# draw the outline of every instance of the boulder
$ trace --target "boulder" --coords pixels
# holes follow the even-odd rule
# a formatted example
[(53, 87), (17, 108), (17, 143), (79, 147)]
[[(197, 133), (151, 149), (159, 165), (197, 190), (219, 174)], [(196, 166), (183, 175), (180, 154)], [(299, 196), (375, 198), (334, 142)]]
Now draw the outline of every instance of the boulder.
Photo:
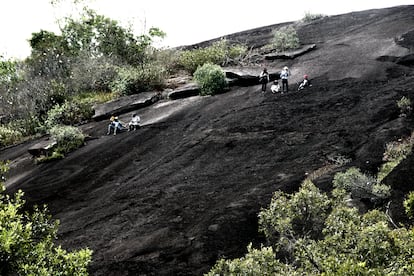
[(50, 138), (45, 138), (47, 139), (42, 140), (29, 148), (28, 151), (33, 157), (38, 157), (43, 155), (45, 156), (49, 156), (49, 155), (53, 150), (55, 147), (57, 143), (55, 140)]
[[(226, 78), (227, 78), (232, 81), (228, 83), (231, 86), (249, 86), (256, 85), (260, 84), (259, 79), (260, 69), (256, 68), (226, 68), (225, 70)], [(280, 73), (278, 72), (269, 72), (269, 75), (270, 81), (280, 79)]]
[(200, 91), (199, 86), (195, 83), (187, 83), (179, 88), (172, 91), (168, 93), (168, 98), (171, 99), (179, 99), (194, 96), (199, 95)]
[(316, 44), (309, 44), (311, 45), (306, 45), (304, 46), (299, 49), (291, 51), (287, 51), (278, 53), (267, 54), (263, 57), (267, 60), (286, 59), (293, 59), (306, 53), (315, 49), (316, 48)]
[(144, 92), (138, 94), (122, 97), (118, 99), (105, 103), (94, 106), (95, 114), (92, 118), (93, 120), (98, 121), (109, 118), (113, 114), (118, 114), (116, 115), (122, 114), (138, 109), (151, 105), (161, 99), (161, 94), (158, 92)]

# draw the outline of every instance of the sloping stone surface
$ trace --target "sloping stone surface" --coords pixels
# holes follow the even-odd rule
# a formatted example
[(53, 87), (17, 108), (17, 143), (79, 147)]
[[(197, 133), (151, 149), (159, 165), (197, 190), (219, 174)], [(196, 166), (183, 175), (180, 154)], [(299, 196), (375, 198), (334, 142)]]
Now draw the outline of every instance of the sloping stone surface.
[[(60, 220), (59, 243), (66, 249), (76, 249), (87, 246), (94, 251), (89, 275), (202, 275), (222, 256), (230, 258), (243, 256), (250, 241), (257, 246), (264, 242), (258, 231), (257, 215), (263, 207), (267, 207), (274, 191), (295, 192), (308, 174), (327, 165), (333, 155), (351, 159), (349, 163), (316, 179), (317, 186), (325, 191), (331, 190), (333, 174), (354, 165), (374, 175), (382, 163), (384, 144), (409, 135), (414, 128), (412, 117), (400, 117), (396, 102), (404, 96), (414, 99), (414, 76), (412, 68), (395, 62), (399, 58), (411, 54), (411, 44), (399, 45), (395, 39), (410, 32), (414, 25), (414, 6), (388, 9), (368, 11), (330, 17), (305, 24), (296, 24), (300, 40), (305, 44), (317, 44), (318, 48), (294, 59), (267, 61), (252, 69), (240, 68), (243, 72), (227, 68), (235, 74), (227, 77), (247, 76), (253, 86), (232, 86), (229, 92), (211, 97), (197, 96), (174, 100), (163, 99), (138, 110), (144, 124), (140, 130), (112, 136), (103, 135), (108, 121), (94, 121), (80, 127), (91, 137), (97, 137), (62, 160), (35, 166), (27, 150), (35, 141), (0, 150), (1, 159), (11, 160), (11, 172), (6, 184), (9, 194), (22, 188), (29, 206), (47, 204), (53, 217)], [(313, 86), (307, 90), (282, 94), (260, 93), (260, 87), (253, 80), (265, 65), (271, 73), (277, 73), (285, 64), (292, 70), (290, 86), (294, 87), (305, 71), (312, 79)], [(228, 36), (252, 46), (266, 43), (273, 30), (282, 25), (273, 25)], [(393, 186), (393, 194), (401, 198), (411, 185), (394, 175), (389, 178)], [(414, 175), (412, 157), (397, 168), (406, 176)], [(393, 204), (392, 212), (402, 219), (403, 211)], [(115, 104), (99, 114), (107, 114), (117, 109)], [(385, 56), (396, 57), (395, 61), (377, 59)], [(134, 110), (121, 115), (121, 119), (128, 118)]]
[(97, 121), (105, 119), (109, 119), (109, 117), (113, 114), (117, 115), (126, 113), (130, 111), (139, 109), (150, 105), (156, 102), (160, 99), (160, 93), (156, 92), (145, 92), (133, 95), (119, 98), (110, 102), (97, 105), (94, 107), (95, 113), (92, 119)]

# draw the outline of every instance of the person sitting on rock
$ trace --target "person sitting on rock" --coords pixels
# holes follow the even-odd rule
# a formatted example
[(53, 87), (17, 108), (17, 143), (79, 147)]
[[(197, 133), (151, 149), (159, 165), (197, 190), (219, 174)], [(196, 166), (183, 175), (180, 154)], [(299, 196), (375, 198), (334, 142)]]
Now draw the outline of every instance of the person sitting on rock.
[(269, 78), (269, 74), (267, 70), (267, 68), (264, 68), (262, 72), (260, 73), (259, 77), (259, 81), (262, 85), (262, 93), (264, 93), (265, 92), (267, 87), (267, 83), (268, 83), (270, 79)]
[(280, 92), (280, 86), (278, 81), (276, 79), (271, 86), (271, 88), (270, 88), (272, 93), (274, 94)]
[(311, 83), (311, 82), (308, 77), (309, 76), (305, 74), (304, 77), (303, 81), (299, 84), (298, 91), (303, 90), (304, 88), (312, 86)]
[(132, 116), (131, 120), (128, 125), (128, 131), (132, 131), (132, 130), (136, 131), (135, 130), (140, 128), (140, 118), (135, 112)]
[(119, 132), (123, 130), (124, 128), (122, 124), (122, 123), (117, 116), (110, 119), (111, 121), (109, 125), (108, 126), (108, 130), (107, 135), (110, 135), (111, 133), (112, 130), (114, 134), (112, 135), (116, 135)]

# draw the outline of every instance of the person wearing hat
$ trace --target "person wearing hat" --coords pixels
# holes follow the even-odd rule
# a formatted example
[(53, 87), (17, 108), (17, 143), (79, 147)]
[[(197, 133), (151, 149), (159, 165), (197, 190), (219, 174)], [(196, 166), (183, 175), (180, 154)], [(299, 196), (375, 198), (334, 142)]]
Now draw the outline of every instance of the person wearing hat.
[(287, 93), (289, 89), (288, 86), (288, 79), (290, 75), (290, 71), (288, 67), (286, 65), (281, 72), (280, 75), (281, 80), (282, 78), (282, 94), (285, 90), (286, 87), (286, 91)]
[(117, 116), (111, 116), (110, 120), (110, 124), (108, 125), (108, 129), (107, 134), (108, 136), (111, 132), (112, 129), (113, 131), (115, 136), (117, 133), (117, 132), (122, 130), (123, 128), (123, 126), (121, 122)]

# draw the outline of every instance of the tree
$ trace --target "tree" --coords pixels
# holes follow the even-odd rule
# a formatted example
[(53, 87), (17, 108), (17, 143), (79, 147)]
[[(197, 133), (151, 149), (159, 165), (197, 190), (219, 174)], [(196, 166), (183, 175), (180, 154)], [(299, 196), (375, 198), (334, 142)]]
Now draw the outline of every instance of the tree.
[(267, 275), (414, 275), (414, 229), (392, 228), (385, 213), (378, 210), (373, 210), (361, 215), (356, 207), (348, 206), (348, 196), (345, 190), (334, 189), (328, 199), (328, 195), (322, 193), (309, 181), (305, 181), (298, 192), (291, 195), (276, 191), (269, 208), (261, 211), (259, 217), (260, 230), (264, 232), (270, 246), (254, 250), (249, 245), (248, 252), (244, 257), (233, 260), (219, 260), (208, 275), (235, 275), (255, 275), (254, 271), (260, 271)]
[(83, 51), (87, 51), (93, 56), (97, 57), (101, 55), (112, 57), (131, 65), (141, 65), (147, 61), (147, 49), (151, 46), (154, 37), (165, 37), (165, 33), (157, 28), (151, 28), (148, 33), (136, 37), (133, 33), (131, 29), (124, 28), (116, 21), (101, 15), (90, 9), (86, 9), (80, 20), (76, 20), (72, 18), (67, 18), (64, 27), (61, 29), (63, 37), (67, 44), (72, 55), (77, 55)]
[[(83, 249), (73, 252), (69, 252), (54, 244), (57, 237), (58, 221), (52, 221), (45, 205), (41, 208), (35, 207), (31, 213), (23, 213), (23, 208), (25, 203), (22, 191), (18, 191), (13, 198), (5, 194), (5, 187), (0, 182), (0, 275), (66, 275), (68, 276), (77, 275), (81, 276), (88, 275), (87, 267), (91, 260), (92, 251), (88, 249)], [(7, 164), (3, 162), (0, 165), (0, 173), (3, 180), (7, 169)]]

